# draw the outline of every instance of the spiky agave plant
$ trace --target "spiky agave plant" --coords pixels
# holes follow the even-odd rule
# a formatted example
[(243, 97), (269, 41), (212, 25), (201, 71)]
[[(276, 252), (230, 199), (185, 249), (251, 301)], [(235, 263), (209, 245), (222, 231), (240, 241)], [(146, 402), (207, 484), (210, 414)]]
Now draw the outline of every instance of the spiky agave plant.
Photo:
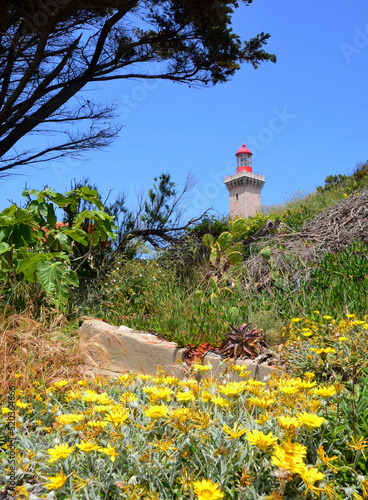
[(263, 333), (255, 328), (251, 329), (252, 322), (248, 324), (241, 324), (236, 328), (229, 324), (231, 331), (227, 336), (220, 350), (220, 354), (233, 356), (235, 362), (238, 357), (244, 355), (253, 359), (260, 351), (259, 343), (265, 340)]

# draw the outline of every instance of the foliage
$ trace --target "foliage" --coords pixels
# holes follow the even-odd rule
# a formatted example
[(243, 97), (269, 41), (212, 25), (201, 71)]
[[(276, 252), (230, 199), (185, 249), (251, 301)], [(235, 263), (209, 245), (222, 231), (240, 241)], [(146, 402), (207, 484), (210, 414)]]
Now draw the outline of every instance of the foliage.
[[(0, 143), (1, 171), (6, 171), (20, 165), (28, 165), (78, 153), (86, 149), (107, 146), (120, 129), (112, 124), (116, 105), (101, 105), (83, 97), (81, 93), (91, 83), (133, 78), (160, 79), (193, 84), (214, 84), (227, 81), (245, 61), (256, 67), (263, 61), (276, 61), (276, 57), (263, 49), (270, 35), (261, 33), (243, 43), (231, 28), (231, 15), (239, 3), (235, 0), (228, 0), (221, 2), (184, 0), (180, 2), (151, 0), (118, 2), (114, 0), (93, 0), (85, 1), (53, 0), (42, 2), (35, 0), (18, 0), (0, 5), (2, 49), (0, 53), (0, 122), (1, 138)], [(55, 142), (28, 151), (22, 142), (23, 137), (42, 129), (57, 138)], [(245, 0), (245, 4), (251, 4), (253, 0)], [(75, 123), (81, 127), (75, 132)]]
[(222, 233), (230, 230), (229, 222), (226, 217), (218, 219), (213, 215), (203, 217), (202, 220), (193, 227), (188, 229), (188, 234), (195, 236), (201, 240), (205, 234), (210, 234), (215, 238), (219, 237)]
[[(10, 291), (12, 307), (17, 305), (19, 284), (25, 281), (34, 285), (35, 300), (45, 294), (53, 305), (63, 310), (67, 309), (69, 290), (70, 286), (77, 287), (79, 283), (77, 271), (80, 263), (71, 262), (70, 257), (73, 253), (73, 246), (78, 243), (89, 249), (108, 239), (114, 237), (114, 226), (111, 217), (103, 210), (103, 206), (97, 195), (97, 191), (84, 187), (63, 194), (58, 193), (48, 188), (42, 191), (36, 190), (26, 190), (22, 193), (29, 201), (25, 208), (20, 208), (14, 204), (0, 213), (0, 276), (4, 281), (4, 286)], [(74, 218), (72, 226), (57, 223), (55, 209), (69, 207), (75, 212), (83, 200), (88, 200), (95, 208), (91, 210), (83, 210)], [(81, 228), (86, 219), (93, 231)]]
[[(248, 377), (247, 369), (231, 364), (218, 382), (210, 376), (197, 381), (198, 371), (211, 370), (211, 365), (194, 365), (191, 378), (179, 380), (162, 372), (149, 376), (126, 372), (113, 379), (98, 377), (94, 379), (60, 379), (44, 389), (36, 382), (26, 391), (16, 388), (14, 443), (17, 463), (16, 492), (45, 498), (51, 493), (56, 499), (138, 498), (167, 500), (182, 499), (194, 500), (224, 498), (229, 499), (282, 498), (286, 500), (317, 499), (346, 499), (351, 491), (356, 499), (365, 497), (368, 482), (365, 474), (367, 441), (344, 431), (342, 440), (335, 427), (342, 404), (349, 402), (344, 392), (337, 393), (335, 384), (317, 386), (312, 372), (301, 378), (275, 375), (265, 383)], [(10, 476), (8, 449), (2, 444), (0, 454), (3, 466), (0, 481), (5, 486)], [(12, 415), (8, 404), (1, 408), (0, 419), (4, 431)], [(236, 371), (241, 377), (239, 382), (229, 382), (229, 371)], [(0, 443), (7, 441), (6, 433), (0, 433)]]

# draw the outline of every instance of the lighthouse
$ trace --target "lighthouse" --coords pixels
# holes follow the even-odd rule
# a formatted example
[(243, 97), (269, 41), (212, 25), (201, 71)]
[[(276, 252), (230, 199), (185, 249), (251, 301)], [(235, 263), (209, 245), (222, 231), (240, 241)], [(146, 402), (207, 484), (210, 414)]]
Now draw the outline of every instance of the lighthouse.
[(229, 192), (229, 217), (232, 218), (238, 217), (245, 218), (253, 216), (258, 212), (262, 212), (261, 191), (265, 183), (265, 179), (263, 175), (253, 173), (252, 168), (252, 152), (243, 144), (236, 154), (237, 164), (237, 172), (236, 174), (225, 177), (225, 185)]

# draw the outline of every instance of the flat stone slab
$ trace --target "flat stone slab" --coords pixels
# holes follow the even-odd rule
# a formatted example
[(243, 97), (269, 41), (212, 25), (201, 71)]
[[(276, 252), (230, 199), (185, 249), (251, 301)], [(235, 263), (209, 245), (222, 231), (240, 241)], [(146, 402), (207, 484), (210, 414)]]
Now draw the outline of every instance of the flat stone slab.
[[(182, 357), (187, 349), (178, 347), (176, 343), (164, 340), (150, 333), (134, 330), (124, 326), (117, 327), (96, 319), (86, 319), (79, 330), (85, 343), (88, 355), (97, 365), (99, 369), (114, 372), (132, 371), (147, 374), (156, 374), (159, 368), (176, 377), (182, 379), (188, 376), (188, 370)], [(259, 363), (249, 359), (237, 360), (237, 364), (246, 366), (251, 372), (250, 376), (264, 381), (276, 368), (265, 363)], [(203, 377), (209, 374), (218, 379), (229, 365), (220, 356), (210, 353), (203, 358), (203, 364), (211, 363), (212, 370), (204, 373)], [(230, 380), (243, 380), (235, 372), (231, 371)], [(199, 373), (198, 378), (203, 378)]]

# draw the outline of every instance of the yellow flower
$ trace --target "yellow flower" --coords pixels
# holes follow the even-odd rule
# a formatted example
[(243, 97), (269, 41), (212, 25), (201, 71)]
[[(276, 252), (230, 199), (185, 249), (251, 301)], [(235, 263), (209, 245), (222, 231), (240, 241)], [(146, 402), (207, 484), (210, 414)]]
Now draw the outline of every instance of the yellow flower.
[(16, 379), (17, 377), (18, 379), (23, 377), (23, 374), (19, 373), (16, 373), (15, 375)]
[(198, 383), (195, 379), (191, 378), (186, 380), (181, 380), (179, 383), (180, 387), (190, 388), (190, 389), (194, 390), (198, 388)]
[(84, 441), (82, 440), (80, 444), (76, 444), (74, 445), (82, 451), (86, 453), (96, 450), (98, 450), (100, 449), (99, 445), (95, 443), (92, 441)]
[(201, 394), (201, 398), (203, 402), (207, 402), (211, 401), (212, 397), (212, 394), (208, 391), (203, 391)]
[(122, 394), (119, 399), (123, 402), (130, 403), (134, 402), (138, 400), (137, 396), (133, 393), (134, 392), (129, 391)]
[(258, 425), (262, 425), (270, 419), (270, 413), (266, 410), (264, 413), (259, 415), (257, 419), (255, 419), (255, 421)]
[(95, 405), (90, 409), (94, 412), (102, 413), (106, 413), (108, 411), (112, 408), (114, 408), (113, 406), (109, 405)]
[(114, 404), (114, 402), (112, 398), (105, 392), (103, 393), (98, 395), (98, 396), (95, 401), (100, 404), (103, 405), (109, 405)]
[(303, 318), (292, 318), (291, 321), (293, 323), (297, 323), (303, 320), (301, 319)]
[(64, 472), (60, 472), (55, 476), (47, 477), (47, 478), (50, 482), (44, 485), (47, 489), (51, 490), (55, 490), (61, 488), (64, 484), (66, 482), (67, 478), (63, 473)]
[(50, 463), (54, 462), (59, 459), (64, 459), (68, 457), (75, 449), (73, 445), (73, 447), (68, 447), (70, 446), (66, 443), (60, 445), (56, 445), (55, 448), (52, 448), (48, 449), (48, 452), (51, 458), (50, 459)]
[(115, 447), (112, 447), (109, 442), (106, 448), (99, 448), (99, 451), (104, 453), (110, 456), (111, 461), (114, 462), (116, 457), (118, 454), (115, 449)]
[(148, 418), (153, 418), (157, 419), (162, 417), (166, 417), (168, 413), (168, 406), (164, 405), (153, 405), (149, 407), (144, 411), (145, 416), (150, 417)]
[(251, 404), (263, 409), (265, 409), (275, 403), (275, 399), (266, 397), (262, 396), (264, 397), (252, 397), (247, 400), (251, 403)]
[(261, 431), (255, 430), (251, 430), (253, 431), (248, 431), (245, 439), (249, 441), (250, 444), (257, 447), (263, 451), (267, 451), (271, 447), (275, 445), (277, 441), (277, 437), (273, 436), (271, 432), (266, 435)]
[(77, 423), (83, 420), (84, 420), (84, 415), (76, 414), (64, 414), (56, 417), (56, 420), (58, 424), (63, 425), (69, 425), (73, 423)]
[(192, 367), (193, 370), (196, 371), (201, 372), (199, 373), (205, 372), (212, 369), (212, 365), (209, 363), (208, 363), (205, 365), (198, 363), (194, 363)]
[(166, 376), (162, 378), (162, 382), (163, 384), (172, 385), (177, 385), (178, 381), (177, 377), (173, 376)]
[(302, 329), (302, 335), (305, 337), (309, 337), (313, 335), (313, 332), (311, 330), (307, 329)]
[(294, 432), (301, 424), (297, 417), (284, 416), (280, 416), (278, 417), (277, 417), (279, 425), (283, 428), (287, 430), (289, 432)]
[(321, 426), (325, 420), (323, 417), (320, 417), (314, 414), (303, 412), (304, 413), (299, 413), (297, 416), (300, 423), (308, 428), (316, 428)]
[(320, 459), (331, 471), (336, 472), (339, 470), (333, 465), (329, 462), (331, 462), (336, 460), (340, 457), (336, 456), (328, 457), (329, 456), (325, 455), (324, 448), (323, 446), (319, 446), (321, 447), (317, 449), (317, 454), (319, 455)]
[(211, 399), (212, 402), (216, 405), (221, 407), (225, 407), (229, 406), (229, 402), (223, 398), (221, 397), (216, 396), (212, 396)]
[(84, 394), (82, 395), (81, 399), (86, 402), (97, 402), (97, 399), (98, 401), (100, 395), (95, 391), (93, 390), (85, 390)]
[(186, 421), (190, 419), (193, 413), (193, 411), (191, 409), (187, 408), (179, 408), (169, 412), (171, 418), (177, 419), (180, 421)]
[(11, 410), (8, 408), (7, 407), (3, 407), (1, 411), (2, 411), (2, 414), (6, 414), (11, 413)]
[(86, 379), (82, 379), (84, 380), (81, 380), (77, 382), (80, 386), (85, 387), (88, 385), (88, 380)]
[(108, 421), (92, 420), (88, 422), (88, 426), (93, 427), (91, 428), (97, 431), (102, 432), (104, 428), (108, 425)]
[(348, 196), (348, 194), (344, 193), (343, 194), (344, 198), (347, 198)]
[(193, 392), (189, 391), (185, 392), (186, 391), (180, 391), (176, 393), (176, 399), (179, 401), (184, 401), (182, 402), (189, 401), (195, 401), (196, 398)]
[(229, 397), (237, 396), (241, 394), (246, 388), (246, 383), (244, 382), (229, 382), (225, 385), (219, 385), (218, 388), (219, 391)]
[(150, 392), (149, 397), (151, 402), (154, 403), (158, 402), (160, 400), (166, 400), (170, 401), (172, 397), (170, 397), (173, 393), (173, 392), (170, 388), (166, 387), (156, 387)]
[(315, 352), (323, 357), (329, 353), (336, 353), (336, 350), (333, 348), (318, 348), (320, 349), (314, 348), (310, 348), (310, 350)]
[(306, 491), (310, 490), (313, 493), (317, 493), (317, 496), (321, 490), (322, 492), (322, 489), (314, 486), (315, 482), (322, 480), (325, 476), (323, 473), (319, 472), (317, 468), (316, 468), (312, 466), (308, 469), (306, 468), (302, 471), (299, 474), (302, 479), (306, 485), (307, 486), (307, 490)]
[(281, 392), (285, 394), (290, 395), (297, 393), (299, 390), (299, 385), (298, 381), (292, 379), (290, 380), (282, 380), (279, 382), (278, 389)]
[(120, 410), (120, 409), (113, 411), (115, 410), (110, 409), (108, 415), (106, 415), (104, 420), (109, 422), (117, 426), (124, 425), (125, 421), (127, 420), (129, 416), (129, 412), (128, 411)]
[(312, 382), (311, 380), (300, 380), (298, 384), (299, 388), (304, 390), (309, 389), (310, 389), (316, 386), (316, 382)]
[(339, 337), (338, 336), (338, 340), (342, 342), (344, 342), (348, 340), (348, 338), (343, 336)]
[(223, 427), (224, 432), (228, 434), (231, 437), (229, 438), (228, 437), (225, 439), (230, 439), (230, 438), (235, 439), (239, 437), (240, 437), (247, 432), (247, 429), (238, 427), (238, 426), (237, 422), (235, 422), (232, 429), (229, 426), (225, 425)]
[(15, 498), (22, 500), (25, 498), (29, 498), (29, 495), (25, 486), (17, 486), (14, 490), (14, 494), (12, 495), (16, 497)]
[(332, 319), (332, 316), (326, 315), (325, 316), (324, 314), (323, 319), (328, 320)]
[(170, 456), (168, 452), (170, 451), (174, 451), (178, 450), (178, 448), (174, 446), (172, 446), (175, 440), (173, 439), (166, 438), (162, 437), (160, 441), (156, 436), (154, 444), (153, 442), (148, 442), (146, 443), (152, 446), (153, 446), (152, 452), (163, 453), (168, 454), (166, 455)]
[(79, 399), (82, 395), (82, 392), (78, 390), (76, 391), (74, 391), (70, 390), (69, 392), (68, 390), (64, 396), (64, 399), (68, 402)]
[(28, 403), (24, 403), (20, 401), (16, 401), (16, 406), (22, 409), (26, 408), (30, 405)]
[(52, 387), (56, 389), (58, 388), (62, 388), (64, 386), (69, 384), (69, 381), (65, 380), (61, 380), (52, 384)]
[(355, 316), (355, 314), (346, 314), (346, 317), (350, 319), (354, 318)]
[(146, 381), (151, 379), (152, 377), (152, 375), (144, 374), (139, 374), (138, 377), (139, 378), (143, 381)]
[(336, 391), (335, 387), (331, 386), (321, 387), (323, 386), (318, 386), (318, 388), (314, 389), (313, 392), (314, 395), (325, 397), (331, 397), (335, 395), (336, 393)]
[(361, 436), (358, 441), (356, 438), (352, 437), (352, 443), (347, 443), (347, 445), (353, 449), (358, 450), (356, 451), (361, 451), (365, 459), (365, 457), (364, 450), (368, 448), (368, 441), (364, 440), (363, 436), (362, 438)]
[(135, 378), (135, 375), (128, 372), (123, 374), (122, 374), (117, 377), (117, 381), (118, 381), (124, 384), (131, 381)]
[(224, 495), (219, 488), (218, 483), (212, 483), (211, 480), (207, 480), (203, 479), (202, 481), (197, 481), (193, 483), (194, 491), (195, 495), (197, 496), (197, 500), (217, 500), (224, 497)]
[(306, 455), (307, 448), (303, 446), (298, 443), (292, 443), (289, 439), (289, 441), (281, 443), (281, 445), (275, 445), (273, 454), (271, 458), (271, 463), (280, 469), (289, 471), (293, 473), (301, 473), (305, 469), (305, 465), (303, 459)]

